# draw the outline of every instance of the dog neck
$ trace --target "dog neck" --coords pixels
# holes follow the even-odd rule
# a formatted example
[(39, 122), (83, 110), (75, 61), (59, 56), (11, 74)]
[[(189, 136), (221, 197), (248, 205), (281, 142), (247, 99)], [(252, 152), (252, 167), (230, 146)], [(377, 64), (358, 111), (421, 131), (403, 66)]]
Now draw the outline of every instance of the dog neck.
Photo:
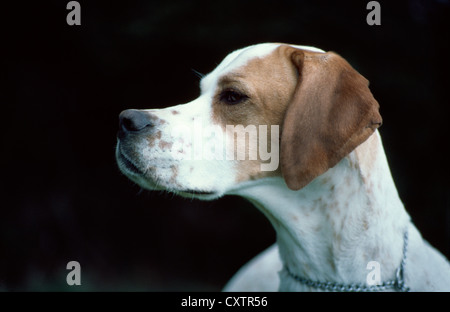
[[(247, 198), (266, 215), (276, 230), (281, 260), (286, 267), (295, 275), (316, 281), (365, 284), (368, 273), (367, 264), (371, 261), (377, 261), (380, 265), (381, 281), (393, 278), (402, 258), (403, 234), (409, 221), (409, 217), (400, 200), (387, 163), (379, 134), (375, 132), (370, 138), (332, 168), (299, 191), (290, 191), (281, 177), (273, 177), (244, 183), (232, 193)], [(297, 282), (284, 269), (280, 274), (280, 290), (307, 290), (308, 287)]]

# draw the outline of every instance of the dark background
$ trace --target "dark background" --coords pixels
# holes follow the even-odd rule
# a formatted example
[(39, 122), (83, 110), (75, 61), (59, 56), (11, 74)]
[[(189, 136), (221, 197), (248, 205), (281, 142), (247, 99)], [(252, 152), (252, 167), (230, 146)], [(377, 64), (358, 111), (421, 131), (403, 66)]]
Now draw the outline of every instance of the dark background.
[[(0, 290), (219, 290), (241, 265), (275, 241), (275, 235), (269, 223), (256, 209), (240, 198), (228, 197), (211, 202), (181, 199), (165, 193), (143, 191), (123, 176), (116, 167), (114, 153), (119, 111), (128, 108), (158, 108), (187, 102), (199, 95), (198, 79), (192, 70), (208, 73), (231, 51), (251, 44), (274, 41), (308, 45), (338, 52), (371, 82), (371, 90), (380, 104), (384, 125), (380, 128), (391, 169), (401, 197), (414, 222), (429, 241), (449, 258), (450, 254), (449, 131), (449, 36), (450, 0), (381, 1), (381, 26), (367, 26), (367, 1), (204, 1), (159, 1), (81, 1), (81, 26), (67, 26), (67, 1), (50, 1), (18, 2), (16, 6), (2, 4), (1, 21), (1, 117)], [(81, 262), (82, 286), (70, 287), (66, 284), (66, 263), (72, 260)]]

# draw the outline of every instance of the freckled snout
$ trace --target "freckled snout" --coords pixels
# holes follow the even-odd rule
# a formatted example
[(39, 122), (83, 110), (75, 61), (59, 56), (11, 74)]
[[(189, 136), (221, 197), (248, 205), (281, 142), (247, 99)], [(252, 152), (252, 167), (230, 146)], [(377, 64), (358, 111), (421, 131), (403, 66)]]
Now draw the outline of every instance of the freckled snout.
[(119, 116), (119, 130), (118, 135), (119, 139), (122, 139), (129, 134), (133, 133), (138, 134), (142, 132), (150, 130), (154, 127), (155, 123), (156, 117), (149, 113), (144, 111), (132, 109), (128, 109), (121, 112)]

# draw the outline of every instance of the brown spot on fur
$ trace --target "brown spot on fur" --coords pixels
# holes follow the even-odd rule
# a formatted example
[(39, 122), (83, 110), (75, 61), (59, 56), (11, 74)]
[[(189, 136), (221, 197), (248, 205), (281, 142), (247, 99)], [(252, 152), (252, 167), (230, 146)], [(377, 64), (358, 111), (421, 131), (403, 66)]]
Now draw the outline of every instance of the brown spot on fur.
[(178, 167), (176, 166), (171, 166), (172, 174), (171, 178), (170, 178), (169, 182), (174, 185), (176, 184), (176, 180), (178, 173)]
[(177, 115), (180, 113), (176, 110), (173, 110), (171, 111), (172, 115)]
[(352, 183), (352, 179), (351, 175), (346, 175), (345, 179), (344, 180), (345, 184), (350, 187)]
[(324, 185), (329, 183), (330, 181), (330, 177), (328, 176), (324, 177), (323, 178), (321, 181), (322, 184)]
[(161, 139), (162, 135), (162, 133), (161, 131), (157, 131), (154, 135), (148, 136), (146, 138), (149, 145), (149, 146), (153, 148), (155, 145), (157, 140)]
[(368, 224), (367, 220), (365, 218), (363, 221), (363, 229), (367, 231), (369, 227)]
[(334, 232), (333, 234), (334, 238), (334, 241), (338, 244), (340, 244), (342, 240), (342, 235), (339, 233)]
[(172, 148), (173, 144), (172, 142), (169, 142), (162, 140), (161, 139), (158, 145), (161, 149), (165, 150), (166, 149), (170, 150)]
[(332, 253), (331, 256), (327, 259), (332, 270), (335, 271), (336, 271), (335, 261), (334, 263)]
[(355, 149), (355, 153), (359, 168), (363, 181), (366, 185), (367, 190), (370, 192), (374, 185), (369, 185), (370, 177), (371, 173), (375, 171), (374, 164), (376, 163), (376, 159), (380, 146), (378, 140), (378, 134), (376, 133), (371, 136), (362, 144)]

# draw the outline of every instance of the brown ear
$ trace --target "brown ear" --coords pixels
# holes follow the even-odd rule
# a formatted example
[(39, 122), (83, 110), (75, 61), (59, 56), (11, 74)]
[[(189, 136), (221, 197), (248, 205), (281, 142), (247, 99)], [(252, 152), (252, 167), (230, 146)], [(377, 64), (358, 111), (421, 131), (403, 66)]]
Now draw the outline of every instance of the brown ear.
[(291, 59), (299, 73), (299, 79), (294, 94), (285, 114), (281, 138), (281, 170), (289, 189), (298, 190), (305, 186), (315, 178), (334, 166), (344, 157), (370, 136), (382, 123), (382, 119), (379, 113), (379, 105), (368, 88), (368, 81), (355, 70), (342, 58), (334, 53), (314, 53), (292, 48)]

